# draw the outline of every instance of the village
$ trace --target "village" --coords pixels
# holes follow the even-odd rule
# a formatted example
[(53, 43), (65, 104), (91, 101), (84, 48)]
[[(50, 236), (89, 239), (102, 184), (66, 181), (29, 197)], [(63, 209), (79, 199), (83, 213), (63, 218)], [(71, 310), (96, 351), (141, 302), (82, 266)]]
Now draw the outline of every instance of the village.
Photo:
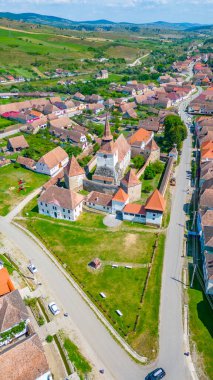
[[(184, 228), (184, 241), (190, 254), (193, 259), (190, 263), (193, 269), (192, 283), (197, 272), (203, 278), (204, 292), (210, 303), (213, 290), (212, 255), (213, 251), (213, 73), (209, 63), (213, 54), (195, 52), (184, 60), (172, 62), (169, 74), (159, 75), (156, 82), (141, 81), (129, 78), (125, 84), (114, 81), (107, 83), (106, 96), (77, 92), (66, 94), (50, 92), (22, 93), (1, 93), (0, 98), (8, 101), (0, 103), (0, 119), (8, 122), (9, 126), (0, 129), (0, 176), (2, 184), (0, 212), (1, 216), (0, 225), (3, 244), (0, 248), (0, 309), (1, 313), (0, 346), (0, 357), (5, 378), (11, 376), (11, 368), (7, 364), (10, 360), (24, 378), (46, 380), (67, 378), (75, 380), (83, 378), (97, 378), (104, 373), (97, 369), (96, 360), (82, 337), (76, 340), (75, 324), (69, 325), (70, 314), (61, 301), (59, 307), (53, 302), (49, 284), (44, 282), (36, 264), (37, 244), (40, 255), (38, 262), (41, 266), (42, 255), (52, 257), (49, 264), (50, 272), (59, 274), (62, 266), (67, 282), (63, 279), (64, 293), (69, 294), (70, 282), (88, 306), (95, 310), (96, 315), (120, 344), (137, 360), (147, 364), (154, 359), (158, 348), (158, 315), (155, 310), (160, 304), (161, 277), (166, 236), (170, 218), (182, 156), (191, 169), (187, 173), (187, 186), (177, 190), (185, 195), (189, 206), (186, 224)], [(71, 71), (58, 68), (53, 72), (45, 72), (46, 77), (61, 78), (57, 84), (78, 86), (78, 80), (73, 81)], [(26, 245), (27, 259), (21, 251), (25, 244), (24, 238), (16, 252), (6, 237), (13, 229), (20, 242), (23, 232), (27, 235)], [(84, 355), (78, 353), (86, 369), (82, 372), (73, 363), (69, 352), (77, 350), (79, 342)], [(108, 60), (97, 60), (104, 67), (93, 76), (98, 82), (108, 80), (110, 73), (104, 65)], [(23, 82), (25, 78), (5, 75), (0, 78), (0, 84), (8, 81)], [(186, 142), (191, 143), (191, 135), (193, 147), (190, 151), (190, 157), (186, 157)], [(153, 301), (151, 317), (146, 312), (152, 297)], [(77, 311), (71, 309), (74, 315), (77, 321)], [(144, 326), (141, 317), (141, 309), (144, 314)], [(76, 345), (72, 346), (71, 338), (75, 340)]]

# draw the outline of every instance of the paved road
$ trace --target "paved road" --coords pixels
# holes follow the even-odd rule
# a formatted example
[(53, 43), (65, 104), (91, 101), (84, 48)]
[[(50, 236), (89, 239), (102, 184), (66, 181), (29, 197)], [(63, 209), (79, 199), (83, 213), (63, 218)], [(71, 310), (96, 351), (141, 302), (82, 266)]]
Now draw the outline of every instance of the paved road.
[[(181, 297), (182, 289), (181, 280), (182, 260), (181, 256), (183, 244), (184, 225), (185, 217), (183, 209), (186, 197), (186, 190), (188, 185), (186, 177), (186, 172), (190, 167), (191, 139), (189, 135), (187, 139), (184, 143), (181, 160), (176, 177), (177, 179), (176, 191), (173, 200), (170, 222), (167, 235), (162, 283), (160, 317), (160, 351), (158, 360), (148, 368), (140, 366), (131, 360), (129, 357), (114, 340), (81, 297), (51, 260), (46, 255), (40, 247), (20, 230), (14, 226), (10, 224), (7, 218), (0, 218), (0, 231), (6, 234), (13, 243), (18, 246), (28, 259), (32, 259), (39, 270), (43, 283), (50, 288), (60, 306), (69, 313), (72, 317), (73, 322), (81, 332), (84, 338), (90, 346), (97, 358), (97, 363), (105, 368), (106, 372), (102, 379), (133, 380), (143, 379), (150, 369), (156, 366), (162, 366), (166, 370), (168, 380), (187, 380), (191, 379), (184, 354), (182, 311), (182, 301)], [(184, 106), (180, 106), (180, 112), (184, 119), (187, 118), (183, 111)]]
[(150, 52), (136, 59), (133, 63), (127, 65), (130, 67), (132, 67), (137, 66), (141, 64), (141, 61), (142, 59), (147, 57), (148, 55), (149, 57)]
[(18, 133), (20, 130), (19, 128), (6, 132), (0, 133), (0, 139), (4, 139), (3, 138), (11, 136)]

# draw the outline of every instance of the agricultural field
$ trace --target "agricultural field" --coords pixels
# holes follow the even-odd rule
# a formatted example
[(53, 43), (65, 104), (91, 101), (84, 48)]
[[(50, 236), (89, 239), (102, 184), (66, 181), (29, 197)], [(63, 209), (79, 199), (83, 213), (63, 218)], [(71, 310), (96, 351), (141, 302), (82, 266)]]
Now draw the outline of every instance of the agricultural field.
[[(156, 356), (158, 348), (158, 318), (160, 294), (160, 286), (164, 245), (164, 235), (141, 227), (137, 229), (126, 224), (124, 229), (120, 228), (113, 230), (107, 228), (103, 223), (103, 215), (90, 213), (83, 213), (77, 222), (73, 223), (56, 220), (45, 216), (39, 215), (35, 199), (25, 207), (22, 213), (23, 220), (16, 220), (23, 224), (39, 238), (58, 260), (62, 264), (66, 264), (66, 269), (73, 277), (116, 329), (139, 353), (151, 359)], [(99, 270), (92, 269), (88, 264), (97, 256), (103, 264)], [(117, 308), (124, 314), (121, 318), (116, 313)], [(101, 291), (106, 294), (105, 300), (100, 295)], [(118, 264), (119, 268), (112, 268), (112, 264)], [(124, 265), (130, 265), (133, 269), (127, 269)]]
[[(0, 215), (4, 216), (24, 198), (24, 197), (35, 189), (39, 187), (48, 180), (48, 177), (44, 175), (35, 173), (31, 171), (24, 169), (20, 167), (16, 167), (16, 164), (8, 164), (10, 165), (0, 168), (0, 181), (1, 185), (0, 192)], [(24, 190), (19, 191), (19, 187), (18, 182), (21, 178), (25, 183)]]

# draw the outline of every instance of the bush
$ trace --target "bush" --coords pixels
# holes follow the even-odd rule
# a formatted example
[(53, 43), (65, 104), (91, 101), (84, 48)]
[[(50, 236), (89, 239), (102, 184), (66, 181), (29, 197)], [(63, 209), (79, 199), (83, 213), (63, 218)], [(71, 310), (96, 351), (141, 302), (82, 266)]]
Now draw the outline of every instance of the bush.
[(52, 335), (48, 335), (46, 338), (46, 340), (49, 344), (50, 343), (53, 341), (53, 336)]
[(147, 185), (144, 186), (143, 191), (145, 193), (150, 193), (152, 190), (152, 186), (147, 184)]
[(37, 321), (39, 326), (41, 326), (45, 324), (45, 321), (43, 317), (41, 315), (38, 319), (38, 321)]

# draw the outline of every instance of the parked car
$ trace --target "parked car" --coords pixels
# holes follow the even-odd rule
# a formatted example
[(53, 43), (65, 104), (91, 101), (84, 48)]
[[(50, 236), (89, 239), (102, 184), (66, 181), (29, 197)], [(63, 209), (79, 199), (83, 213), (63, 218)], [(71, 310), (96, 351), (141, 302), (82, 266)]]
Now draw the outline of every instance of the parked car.
[(33, 265), (32, 263), (27, 266), (27, 267), (32, 274), (36, 273), (38, 271), (34, 264)]
[(162, 369), (164, 368), (158, 368), (156, 369), (150, 373), (145, 377), (145, 380), (159, 380), (163, 378), (163, 376), (164, 378), (166, 374), (164, 370)]
[(48, 304), (48, 307), (52, 314), (54, 315), (58, 315), (60, 312), (60, 311), (55, 302), (52, 302)]

